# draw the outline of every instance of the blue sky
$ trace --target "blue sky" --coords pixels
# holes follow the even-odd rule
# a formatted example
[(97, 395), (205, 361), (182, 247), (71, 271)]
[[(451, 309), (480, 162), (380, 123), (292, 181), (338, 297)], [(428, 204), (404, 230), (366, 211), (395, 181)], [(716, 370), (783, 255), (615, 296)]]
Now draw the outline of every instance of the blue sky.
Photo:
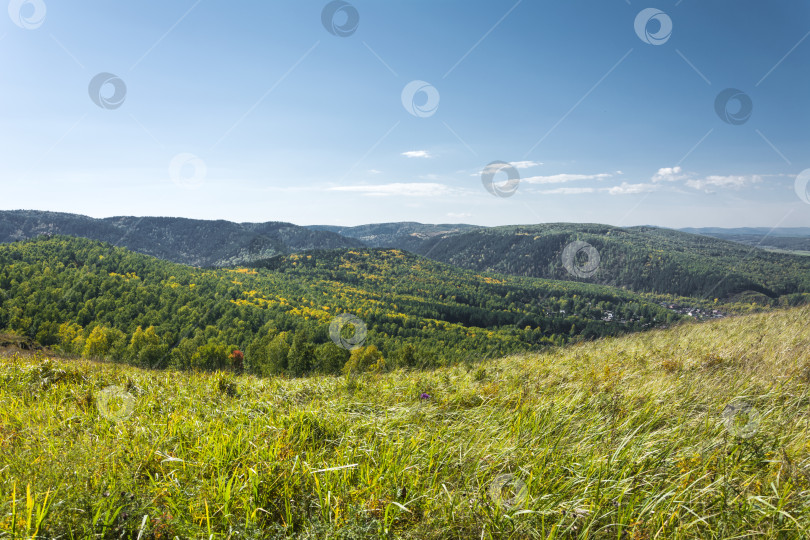
[[(53, 0), (12, 0), (0, 24), (1, 111), (0, 172), (3, 209), (32, 208), (95, 215), (159, 215), (242, 221), (281, 221), (351, 225), (384, 221), (461, 222), (490, 225), (563, 221), (666, 226), (810, 226), (810, 205), (802, 172), (810, 167), (810, 2), (708, 1), (571, 0), (471, 3), (458, 1), (274, 1), (82, 2), (80, 7)], [(481, 181), (489, 163), (509, 163), (491, 168), (497, 189), (488, 191)], [(740, 90), (724, 105), (715, 101), (728, 88)], [(520, 178), (511, 191), (503, 184), (509, 171)]]

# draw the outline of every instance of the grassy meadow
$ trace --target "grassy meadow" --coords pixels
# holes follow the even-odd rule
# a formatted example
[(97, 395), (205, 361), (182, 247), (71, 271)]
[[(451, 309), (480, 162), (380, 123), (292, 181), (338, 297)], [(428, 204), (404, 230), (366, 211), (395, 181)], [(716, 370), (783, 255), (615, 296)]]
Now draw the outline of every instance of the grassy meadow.
[(118, 364), (9, 352), (0, 362), (0, 538), (312, 538), (410, 538), (417, 539), (558, 538), (808, 538), (810, 530), (810, 308), (804, 307), (698, 323), (435, 370), (294, 379), (146, 370)]

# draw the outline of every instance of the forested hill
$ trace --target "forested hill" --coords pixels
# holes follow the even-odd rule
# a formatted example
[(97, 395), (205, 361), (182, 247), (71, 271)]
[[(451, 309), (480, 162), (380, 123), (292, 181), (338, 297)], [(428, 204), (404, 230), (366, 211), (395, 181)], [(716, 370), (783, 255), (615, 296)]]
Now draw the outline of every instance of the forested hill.
[(311, 229), (335, 232), (343, 236), (361, 241), (369, 247), (379, 247), (403, 249), (419, 254), (421, 244), (428, 239), (446, 236), (478, 229), (483, 227), (466, 224), (425, 224), (414, 222), (392, 222), (388, 223), (371, 224), (349, 227), (322, 225), (307, 226)]
[[(489, 271), (510, 275), (595, 283), (621, 287), (636, 291), (725, 300), (752, 292), (774, 299), (784, 295), (810, 292), (810, 257), (771, 252), (712, 237), (653, 227), (616, 227), (594, 224), (552, 224), (494, 227), (453, 224), (388, 223), (346, 227), (324, 225), (304, 227), (282, 222), (250, 223), (150, 217), (120, 217), (97, 219), (77, 215), (32, 211), (0, 211), (0, 243), (21, 240), (44, 234), (59, 234), (96, 239), (169, 261), (203, 267), (218, 267), (245, 264), (275, 256), (320, 249), (347, 249), (363, 247), (383, 247), (401, 249), (461, 268), (481, 272)], [(575, 240), (585, 241), (598, 251), (600, 260), (595, 272), (587, 277), (578, 277), (566, 270), (561, 259), (565, 247)], [(577, 262), (583, 263), (588, 259), (581, 254)]]
[[(350, 227), (310, 226), (315, 229), (334, 231), (372, 246), (402, 249), (466, 269), (562, 280), (581, 280), (623, 287), (638, 291), (728, 299), (750, 290), (773, 298), (792, 293), (808, 292), (810, 285), (810, 258), (801, 259), (791, 255), (778, 255), (752, 248), (761, 238), (744, 247), (737, 236), (724, 237), (719, 233), (726, 229), (703, 229), (686, 232), (654, 227), (614, 227), (605, 225), (560, 223), (522, 226), (484, 227), (455, 224), (433, 225), (406, 222), (374, 224)], [(575, 240), (586, 241), (598, 250), (601, 262), (595, 274), (585, 280), (572, 275), (560, 264), (565, 245)], [(769, 239), (768, 246), (790, 249), (808, 249), (810, 238), (801, 236), (809, 229), (785, 229), (794, 237)]]
[[(728, 241), (655, 227), (635, 227), (621, 228), (595, 224), (558, 224), (482, 228), (466, 232), (430, 238), (421, 243), (417, 252), (432, 259), (476, 271), (491, 271), (514, 275), (585, 281), (622, 287), (641, 292), (653, 292), (698, 297), (726, 299), (747, 291), (755, 291), (773, 298), (783, 295), (810, 292), (810, 257), (768, 252)], [(560, 263), (565, 246), (576, 240), (587, 242), (598, 251), (600, 261), (595, 273), (586, 279), (573, 276)]]
[(312, 249), (328, 249), (363, 246), (360, 241), (331, 232), (315, 230), (283, 222), (250, 223), (158, 217), (116, 217), (97, 219), (75, 214), (23, 210), (13, 211), (0, 211), (0, 243), (28, 239), (45, 234), (74, 236), (98, 240), (170, 261), (197, 266), (223, 266), (239, 264), (266, 257)]
[(96, 241), (67, 237), (42, 238), (0, 246), (0, 326), (66, 352), (151, 366), (212, 369), (225, 367), (234, 348), (243, 351), (246, 368), (258, 374), (326, 372), (340, 372), (352, 358), (329, 339), (328, 328), (336, 315), (347, 313), (360, 318), (369, 331), (359, 353), (375, 360), (374, 365), (437, 365), (558, 345), (575, 338), (593, 338), (649, 328), (680, 319), (677, 314), (636, 293), (588, 284), (475, 274), (394, 249), (320, 251), (279, 257), (258, 263), (263, 268), (198, 269), (149, 257)]

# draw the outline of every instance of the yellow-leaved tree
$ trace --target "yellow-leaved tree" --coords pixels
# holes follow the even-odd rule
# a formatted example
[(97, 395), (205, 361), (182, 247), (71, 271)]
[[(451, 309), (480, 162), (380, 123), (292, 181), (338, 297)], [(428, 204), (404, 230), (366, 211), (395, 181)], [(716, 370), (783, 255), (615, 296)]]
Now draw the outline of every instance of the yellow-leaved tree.
[(90, 334), (85, 341), (83, 352), (84, 356), (90, 358), (105, 358), (109, 356), (115, 356), (119, 355), (125, 343), (125, 336), (122, 331), (112, 328), (108, 328), (100, 325), (93, 328)]
[(385, 360), (381, 352), (375, 345), (370, 345), (365, 347), (358, 347), (352, 351), (349, 359), (344, 366), (342, 370), (344, 374), (359, 373), (369, 371), (382, 371), (385, 367)]
[(85, 344), (84, 332), (82, 326), (74, 322), (64, 322), (59, 326), (58, 335), (60, 344), (59, 347), (62, 351), (71, 354), (82, 354)]
[(150, 326), (144, 331), (140, 325), (133, 334), (127, 349), (128, 360), (142, 366), (155, 367), (163, 367), (168, 358), (168, 347), (157, 334), (154, 326)]

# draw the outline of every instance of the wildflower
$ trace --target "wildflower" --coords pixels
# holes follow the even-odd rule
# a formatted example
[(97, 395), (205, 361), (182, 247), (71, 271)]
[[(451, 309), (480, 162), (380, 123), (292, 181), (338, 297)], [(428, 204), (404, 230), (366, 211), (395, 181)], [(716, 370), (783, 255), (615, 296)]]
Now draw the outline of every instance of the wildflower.
[(428, 394), (423, 392), (420, 396), (420, 399), (424, 400), (428, 400), (432, 397)]

